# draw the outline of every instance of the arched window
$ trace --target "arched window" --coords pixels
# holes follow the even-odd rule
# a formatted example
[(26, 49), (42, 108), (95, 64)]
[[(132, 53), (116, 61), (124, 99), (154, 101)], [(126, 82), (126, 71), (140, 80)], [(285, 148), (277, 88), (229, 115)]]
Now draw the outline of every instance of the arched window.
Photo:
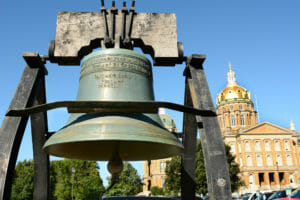
[(280, 145), (279, 141), (275, 141), (275, 149), (276, 151), (280, 151)]
[(257, 166), (262, 166), (262, 159), (261, 155), (257, 154), (259, 155), (256, 155), (256, 158)]
[(235, 154), (236, 153), (235, 150), (235, 146), (236, 145), (232, 144), (230, 146), (231, 150), (230, 148), (231, 153)]
[(165, 161), (161, 161), (160, 164), (160, 170), (161, 172), (165, 172), (166, 166), (166, 162)]
[(265, 141), (265, 151), (271, 151), (270, 145), (269, 141)]
[(290, 146), (289, 141), (285, 141), (284, 144), (285, 149), (286, 151), (290, 151)]
[(255, 143), (255, 150), (259, 152), (260, 151), (261, 151), (260, 143), (261, 142), (257, 141)]
[(163, 178), (161, 179), (162, 187), (163, 189), (165, 186), (165, 178)]
[(247, 166), (252, 166), (252, 160), (251, 155), (247, 155), (246, 160), (247, 158)]
[(289, 177), (291, 185), (293, 182), (294, 184), (294, 179), (293, 174), (290, 174)]
[(272, 166), (273, 164), (273, 163), (271, 155), (267, 155), (267, 164), (268, 166)]
[(231, 121), (232, 127), (235, 127), (236, 125), (235, 116), (233, 115), (231, 115)]
[(277, 154), (279, 155), (276, 155), (276, 163), (278, 166), (282, 166), (282, 160), (281, 155)]
[(250, 146), (250, 144), (247, 140), (245, 143), (245, 150), (246, 152), (250, 152), (251, 151)]
[(250, 185), (254, 184), (254, 178), (252, 174), (250, 174), (249, 177), (249, 183)]
[(244, 126), (245, 124), (244, 115), (240, 115), (241, 126)]

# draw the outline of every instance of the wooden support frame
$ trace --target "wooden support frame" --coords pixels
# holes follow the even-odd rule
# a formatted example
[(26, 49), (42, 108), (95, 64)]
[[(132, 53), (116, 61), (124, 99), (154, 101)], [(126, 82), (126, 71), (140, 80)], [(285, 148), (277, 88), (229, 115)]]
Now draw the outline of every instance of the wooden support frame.
[[(46, 112), (40, 112), (30, 115), (31, 119), (32, 141), (33, 149), (34, 171), (34, 184), (33, 199), (36, 200), (43, 199), (47, 200), (49, 197), (50, 182), (49, 171), (50, 164), (49, 161), (49, 155), (45, 153), (42, 149), (45, 142), (46, 142), (48, 131), (47, 115)], [(41, 76), (39, 81), (40, 81), (36, 96), (33, 105), (38, 105), (46, 103), (45, 77)]]
[[(0, 200), (6, 200), (10, 199), (12, 182), (14, 172), (17, 158), (20, 146), (26, 126), (28, 120), (28, 116), (18, 117), (14, 117), (6, 116), (3, 121), (0, 131)], [(47, 73), (44, 67), (42, 60), (37, 53), (30, 53), (22, 55), (27, 63), (13, 98), (9, 107), (9, 110), (14, 109), (23, 109), (41, 103), (45, 103), (46, 100), (45, 95), (44, 77)], [(49, 182), (48, 174), (49, 162), (47, 162), (48, 157), (46, 154), (42, 155), (41, 143), (45, 138), (48, 131), (47, 128), (47, 120), (46, 113), (39, 113), (32, 116), (32, 124), (40, 124), (33, 127), (33, 149), (34, 159), (34, 178), (35, 184), (34, 195), (34, 199), (48, 199), (48, 185), (43, 183)]]
[[(181, 182), (182, 200), (190, 200), (195, 198), (195, 164), (197, 133), (197, 129), (199, 129), (204, 156), (207, 180), (210, 199), (216, 200), (225, 199), (223, 200), (231, 199), (231, 191), (229, 175), (224, 146), (221, 133), (216, 116), (212, 115), (202, 116), (184, 113), (183, 128), (183, 137), (182, 141), (186, 151), (182, 157)], [(29, 117), (25, 115), (20, 117), (6, 116), (0, 130), (0, 200), (5, 200), (10, 199), (11, 187), (14, 170), (20, 145), (25, 129)], [(24, 57), (28, 65), (26, 66), (14, 96), (10, 105), (9, 110), (24, 109), (33, 106), (41, 105), (46, 103), (45, 77), (46, 73), (42, 60), (38, 54), (31, 54), (24, 55)], [(39, 112), (31, 115), (31, 119), (34, 160), (34, 200), (41, 199), (49, 199), (49, 156), (42, 151), (42, 147), (47, 137), (48, 132), (47, 117), (46, 112)], [(205, 59), (204, 55), (191, 55), (186, 62), (187, 66), (185, 72), (186, 79), (185, 84), (185, 106), (189, 106), (201, 110), (207, 110), (215, 113), (215, 110), (202, 65)]]
[[(182, 200), (193, 199), (195, 191), (195, 165), (196, 143), (197, 137), (195, 128), (191, 128), (190, 126), (197, 127), (199, 128), (200, 136), (205, 164), (209, 198), (213, 200), (220, 200), (222, 199), (227, 200), (232, 198), (231, 189), (228, 166), (227, 165), (225, 150), (220, 128), (216, 116), (196, 116), (192, 117), (184, 115), (184, 141), (185, 152), (182, 158), (182, 173), (181, 177), (182, 189)], [(184, 75), (186, 76), (185, 95), (185, 104), (192, 106), (195, 108), (200, 109), (210, 110), (215, 112), (215, 110), (204, 71), (202, 65), (205, 59), (205, 55), (195, 54), (187, 58), (186, 67)]]

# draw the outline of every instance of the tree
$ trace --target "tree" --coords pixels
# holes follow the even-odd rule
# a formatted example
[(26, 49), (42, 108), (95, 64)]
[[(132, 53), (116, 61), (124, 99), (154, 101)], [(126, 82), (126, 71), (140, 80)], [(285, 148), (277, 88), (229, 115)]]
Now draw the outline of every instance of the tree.
[(32, 200), (33, 198), (33, 174), (34, 168), (33, 161), (31, 160), (27, 161), (27, 160), (22, 161), (24, 162), (19, 162), (16, 167), (13, 181), (11, 197), (12, 200)]
[[(89, 161), (69, 160), (62, 160), (58, 161), (54, 161), (50, 162), (50, 172), (49, 170), (50, 178), (50, 200), (54, 200), (71, 199), (72, 183), (72, 168), (73, 166), (76, 170), (74, 178), (74, 199), (78, 200), (85, 199), (95, 200), (99, 198), (100, 193), (104, 188), (101, 179), (99, 175), (97, 163)], [(34, 166), (33, 161), (28, 161), (24, 160), (26, 161), (19, 162), (16, 167), (13, 182), (11, 198), (13, 200), (26, 200), (33, 199), (33, 180)]]
[[(119, 183), (113, 186), (111, 190), (110, 190), (104, 195), (107, 196), (130, 196), (135, 195), (141, 192), (142, 192), (142, 186), (143, 184), (141, 179), (137, 173), (137, 171), (130, 163), (126, 162), (124, 162), (124, 168), (119, 177)], [(111, 184), (110, 180), (109, 183), (110, 184)]]
[(164, 189), (156, 186), (153, 187), (152, 186), (150, 192), (151, 190), (151, 196), (161, 196), (165, 195), (165, 193)]
[[(166, 172), (167, 176), (165, 184), (166, 190), (169, 194), (176, 195), (180, 193), (180, 184), (181, 164), (180, 157), (178, 156), (171, 159), (173, 160), (167, 162)], [(196, 175), (196, 193), (201, 194), (207, 194), (207, 184), (205, 170), (204, 159), (201, 144), (199, 140), (197, 144), (196, 163), (196, 167), (195, 171)], [(243, 182), (238, 175), (240, 171), (238, 164), (235, 162), (235, 158), (230, 152), (230, 147), (227, 145), (225, 145), (225, 149), (227, 161), (229, 168), (232, 192), (236, 191), (245, 184)]]
[[(71, 160), (67, 159), (62, 161), (53, 161), (54, 169), (56, 173), (56, 183), (55, 187), (54, 194), (55, 199), (60, 200), (70, 199), (72, 194), (72, 182), (73, 184), (73, 193), (74, 199), (79, 200), (88, 199), (95, 200), (99, 198), (100, 192), (104, 190), (103, 184), (101, 179), (99, 175), (98, 169), (99, 169), (96, 162), (76, 160)], [(73, 181), (72, 172), (72, 168), (75, 168), (74, 183)]]

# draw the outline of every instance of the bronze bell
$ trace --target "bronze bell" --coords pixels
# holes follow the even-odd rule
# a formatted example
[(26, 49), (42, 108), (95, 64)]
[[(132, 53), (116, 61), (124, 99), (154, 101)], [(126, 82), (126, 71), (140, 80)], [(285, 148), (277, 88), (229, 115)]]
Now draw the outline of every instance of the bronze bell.
[[(90, 114), (82, 113), (80, 114), (72, 114), (65, 126), (47, 140), (44, 146), (44, 150), (49, 154), (73, 159), (90, 160), (144, 160), (159, 159), (169, 157), (183, 153), (183, 146), (177, 138), (165, 128), (158, 114), (132, 113), (102, 113)], [(79, 90), (77, 99), (79, 101), (154, 101), (152, 68), (150, 62), (146, 57), (139, 53), (132, 50), (113, 48), (111, 49), (105, 49), (94, 52), (85, 57), (82, 63)]]

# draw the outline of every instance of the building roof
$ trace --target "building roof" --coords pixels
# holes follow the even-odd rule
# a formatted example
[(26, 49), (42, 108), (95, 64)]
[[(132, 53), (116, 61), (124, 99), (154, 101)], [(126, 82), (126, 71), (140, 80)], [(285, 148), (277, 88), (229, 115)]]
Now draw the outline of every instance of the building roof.
[(265, 121), (265, 122), (260, 123), (248, 129), (246, 129), (240, 132), (241, 135), (245, 134), (249, 135), (250, 134), (276, 134), (281, 135), (292, 134), (299, 135), (299, 133), (295, 131), (291, 130), (288, 128), (284, 128), (275, 124), (274, 124), (270, 122)]
[(160, 108), (159, 112), (159, 116), (161, 119), (165, 127), (166, 128), (170, 131), (174, 131), (176, 129), (176, 125), (174, 120), (171, 116), (167, 114), (164, 108)]

